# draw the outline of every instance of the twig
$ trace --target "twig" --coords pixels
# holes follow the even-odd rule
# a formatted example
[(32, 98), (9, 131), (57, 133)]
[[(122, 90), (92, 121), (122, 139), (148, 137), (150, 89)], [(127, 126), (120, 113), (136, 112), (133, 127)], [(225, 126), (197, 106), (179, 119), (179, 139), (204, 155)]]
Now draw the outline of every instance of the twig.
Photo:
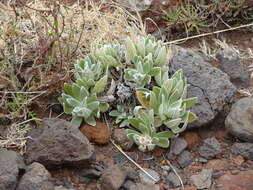
[(143, 172), (148, 176), (155, 182), (159, 181), (156, 179), (146, 171), (137, 163), (130, 157), (117, 145), (110, 139), (111, 143), (126, 157), (128, 159), (136, 166)]
[(184, 41), (191, 39), (200, 38), (198, 37), (203, 37), (215, 34), (223, 33), (224, 32), (231, 31), (243, 28), (245, 28), (253, 26), (253, 23), (251, 23), (249, 24), (243, 25), (236, 27), (225, 29), (217, 31), (206, 33), (201, 34), (197, 35), (184, 38), (168, 42), (164, 43), (165, 45), (174, 44), (179, 42)]
[(13, 92), (15, 91), (0, 91), (0, 93), (9, 94), (35, 94), (46, 93), (46, 91), (33, 91), (29, 92), (21, 91)]
[(170, 164), (169, 165), (172, 169), (175, 174), (178, 178), (181, 184), (183, 190), (185, 189), (184, 186), (183, 182), (180, 176), (172, 165), (169, 160), (166, 159), (164, 155), (163, 156), (164, 160), (168, 163), (166, 164)]
[[(149, 177), (156, 183), (157, 182), (159, 181), (156, 179), (150, 174), (145, 170), (137, 163), (122, 150), (118, 145), (114, 143), (112, 139), (110, 139), (111, 142), (122, 154), (136, 166)], [(104, 119), (106, 123), (107, 127), (109, 127), (108, 122), (105, 116)]]

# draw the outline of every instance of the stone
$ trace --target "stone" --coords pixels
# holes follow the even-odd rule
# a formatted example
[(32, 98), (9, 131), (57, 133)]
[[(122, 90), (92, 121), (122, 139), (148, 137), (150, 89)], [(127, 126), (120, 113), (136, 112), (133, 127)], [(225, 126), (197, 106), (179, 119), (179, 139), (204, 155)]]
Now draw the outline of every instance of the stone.
[(33, 163), (27, 167), (26, 172), (21, 178), (16, 190), (37, 190), (35, 189), (44, 190), (50, 190), (54, 189), (53, 181), (51, 175), (46, 169), (44, 166), (39, 163), (33, 162), (35, 163)]
[(94, 142), (94, 143), (103, 145), (108, 143), (110, 139), (110, 128), (104, 123), (97, 121), (96, 124), (96, 126), (90, 126), (92, 125), (85, 124), (80, 127), (80, 131), (88, 138), (90, 142)]
[(214, 169), (212, 175), (213, 180), (214, 179), (218, 179), (219, 178), (223, 175), (224, 175), (224, 172), (217, 169)]
[(250, 78), (248, 73), (244, 66), (241, 62), (239, 54), (231, 48), (228, 48), (221, 50), (216, 54), (216, 58), (218, 59), (221, 70), (228, 74), (230, 77), (231, 82), (235, 84), (236, 86), (240, 87), (244, 87), (248, 86), (249, 82), (249, 78)]
[(197, 160), (201, 163), (207, 163), (209, 161), (206, 159), (201, 157)]
[(253, 98), (242, 98), (233, 105), (230, 112), (226, 118), (225, 122), (225, 126), (228, 131), (235, 136), (244, 141), (253, 142)]
[(217, 180), (216, 179), (216, 184), (219, 185), (221, 185), (221, 188), (219, 189), (226, 190), (251, 190), (253, 186), (253, 170), (248, 170), (250, 171), (243, 171), (236, 175), (235, 175), (228, 173), (225, 175), (224, 175)]
[(232, 153), (237, 155), (241, 155), (243, 157), (248, 160), (253, 160), (253, 143), (234, 143), (231, 148)]
[(119, 166), (118, 165), (114, 165), (105, 170), (105, 172), (104, 172), (99, 180), (101, 182), (99, 182), (101, 186), (101, 190), (117, 190), (121, 187), (125, 180), (127, 176), (127, 174), (125, 170)]
[(67, 188), (63, 186), (57, 186), (53, 189), (56, 190), (76, 190), (72, 188)]
[(120, 5), (125, 7), (134, 12), (137, 11), (144, 11), (148, 9), (151, 5), (153, 1), (154, 0), (116, 0)]
[(27, 140), (27, 148), (25, 156), (27, 163), (38, 162), (42, 164), (47, 167), (53, 167), (63, 165), (67, 165), (80, 167), (84, 167), (89, 165), (94, 158), (94, 147), (90, 144), (88, 140), (80, 131), (78, 127), (64, 120), (56, 118), (43, 119), (43, 120), (40, 126), (32, 129), (29, 135), (32, 138)]
[(212, 169), (203, 169), (200, 174), (194, 175), (190, 177), (190, 179), (193, 184), (193, 185), (197, 187), (197, 189), (206, 189), (204, 188), (209, 189), (211, 187), (212, 183), (212, 171), (213, 173)]
[(126, 170), (127, 175), (127, 179), (133, 180), (134, 181), (138, 179), (138, 175), (136, 171), (131, 167), (124, 167), (125, 172)]
[(166, 171), (170, 171), (171, 169), (172, 168), (168, 165), (163, 165), (165, 166), (161, 166), (162, 169)]
[(139, 172), (140, 182), (143, 184), (153, 185), (154, 184), (160, 180), (160, 178), (159, 174), (155, 171), (151, 169), (145, 168), (143, 169), (152, 176), (156, 181), (155, 181), (152, 179), (146, 174), (142, 171), (140, 170)]
[(200, 137), (199, 137), (198, 133), (190, 131), (186, 131), (183, 136), (183, 137), (186, 141), (187, 142), (187, 146), (190, 150), (191, 149), (200, 143)]
[(184, 151), (187, 147), (187, 141), (182, 138), (176, 138), (171, 141), (170, 152), (175, 155), (178, 155)]
[(129, 190), (159, 190), (160, 189), (159, 185), (153, 185), (155, 184), (151, 185), (138, 183), (136, 185), (131, 187)]
[(113, 138), (116, 144), (120, 146), (123, 150), (130, 150), (133, 145), (133, 142), (131, 141), (127, 138), (127, 134), (125, 129), (115, 129), (113, 133)]
[(208, 124), (213, 121), (218, 114), (223, 111), (225, 106), (233, 101), (233, 98), (237, 90), (235, 86), (231, 83), (227, 74), (223, 72), (219, 69), (213, 66), (209, 63), (199, 54), (191, 50), (178, 47), (174, 47), (174, 53), (170, 62), (170, 70), (172, 74), (178, 70), (182, 69), (185, 77), (186, 77), (189, 84), (188, 91), (188, 97), (198, 97), (198, 103), (193, 106), (191, 110), (194, 113), (198, 116), (198, 119), (192, 123), (187, 126), (190, 128), (194, 128), (203, 126)]
[(20, 154), (17, 153), (13, 151), (5, 149), (0, 149), (0, 190), (15, 190), (18, 182), (18, 178), (25, 170), (25, 165), (23, 159)]
[(126, 190), (128, 190), (136, 186), (134, 182), (130, 180), (126, 180), (126, 182), (121, 186)]
[(173, 187), (172, 188), (181, 186), (181, 184), (180, 180), (177, 175), (173, 172), (170, 172), (166, 179), (165, 178), (165, 182), (169, 187)]
[(100, 171), (93, 168), (88, 168), (90, 169), (82, 169), (79, 173), (80, 176), (85, 177), (92, 179), (97, 179), (101, 176), (103, 171)]
[(214, 137), (210, 138), (208, 138), (204, 140), (204, 145), (203, 145), (199, 148), (199, 152), (202, 158), (203, 156), (205, 159), (209, 159), (214, 158), (221, 153), (221, 148), (220, 144), (216, 138)]
[(192, 163), (193, 159), (193, 157), (189, 151), (186, 150), (182, 152), (179, 156), (179, 157), (177, 161), (181, 168), (184, 168), (188, 166)]
[(224, 170), (229, 169), (231, 165), (230, 165), (231, 163), (227, 161), (229, 160), (222, 158), (218, 158), (220, 159), (213, 159), (208, 162), (205, 166), (205, 168), (209, 169), (213, 169)]
[(236, 175), (240, 173), (240, 170), (232, 170), (231, 173), (232, 175)]

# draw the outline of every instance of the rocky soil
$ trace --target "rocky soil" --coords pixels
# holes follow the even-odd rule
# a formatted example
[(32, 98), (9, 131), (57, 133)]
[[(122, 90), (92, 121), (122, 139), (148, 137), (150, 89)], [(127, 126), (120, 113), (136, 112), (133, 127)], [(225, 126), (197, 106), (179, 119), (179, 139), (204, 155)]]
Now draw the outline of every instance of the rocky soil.
[[(125, 130), (118, 128), (111, 123), (109, 127), (100, 121), (96, 127), (84, 125), (79, 128), (61, 118), (44, 118), (40, 126), (30, 131), (25, 153), (23, 156), (14, 150), (0, 149), (0, 190), (144, 190), (179, 190), (184, 186), (185, 190), (207, 189), (212, 190), (253, 190), (253, 97), (243, 97), (237, 92), (241, 88), (247, 88), (252, 86), (246, 67), (237, 53), (230, 50), (220, 50), (216, 56), (216, 64), (209, 58), (194, 49), (177, 46), (173, 46), (172, 50), (173, 54), (169, 63), (171, 74), (179, 69), (183, 70), (189, 84), (188, 97), (198, 97), (198, 103), (193, 107), (192, 112), (197, 113), (198, 119), (189, 126), (187, 130), (178, 137), (171, 140), (171, 144), (169, 149), (156, 148), (153, 152), (139, 152), (133, 143), (129, 142), (126, 136)], [(152, 178), (138, 168), (131, 162), (112, 144), (111, 140), (120, 146), (122, 150), (144, 169)], [(145, 9), (151, 3), (143, 0), (144, 4), (135, 4), (141, 9)], [(4, 130), (10, 124), (2, 123)]]

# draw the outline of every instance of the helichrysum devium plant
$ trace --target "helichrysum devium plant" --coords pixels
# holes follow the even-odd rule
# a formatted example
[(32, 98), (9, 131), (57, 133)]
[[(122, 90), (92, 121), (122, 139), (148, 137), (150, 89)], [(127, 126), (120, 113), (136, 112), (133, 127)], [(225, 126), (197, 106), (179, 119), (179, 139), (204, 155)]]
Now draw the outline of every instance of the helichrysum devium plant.
[(176, 134), (181, 132), (185, 130), (188, 123), (195, 121), (196, 117), (189, 109), (197, 102), (197, 98), (186, 98), (187, 92), (187, 84), (186, 80), (183, 80), (182, 75), (182, 70), (179, 70), (169, 79), (163, 82), (162, 87), (153, 87), (153, 90), (149, 94), (146, 91), (142, 92), (141, 89), (138, 93), (148, 94), (145, 96), (146, 98), (141, 99), (137, 97), (142, 105), (147, 109), (151, 109), (154, 110), (156, 122), (156, 127), (163, 124), (169, 128), (172, 132)]
[(157, 132), (157, 128), (155, 127), (154, 110), (149, 110), (141, 109), (136, 113), (134, 118), (129, 119), (129, 122), (133, 129), (127, 129), (127, 135), (129, 139), (137, 144), (140, 151), (150, 151), (154, 149), (156, 145), (157, 146), (161, 147), (166, 148), (169, 146), (169, 138), (171, 138), (175, 136), (171, 131), (167, 131)]
[(122, 66), (123, 62), (125, 58), (125, 52), (122, 45), (115, 43), (116, 44), (102, 45), (97, 46), (97, 47), (94, 52), (93, 52), (89, 55), (89, 59), (94, 63), (100, 62), (103, 66), (105, 68), (115, 67)]
[(167, 58), (167, 52), (166, 48), (163, 44), (162, 41), (157, 41), (153, 36), (149, 35), (145, 38), (141, 38), (136, 45), (133, 41), (129, 40), (127, 42), (127, 55), (130, 60), (132, 65), (128, 68), (125, 71), (125, 75), (124, 77), (126, 81), (129, 81), (133, 83), (137, 87), (143, 87), (151, 82), (151, 77), (154, 76), (158, 75), (161, 71), (162, 67), (166, 64)]
[(78, 126), (80, 126), (80, 125), (83, 120), (87, 123), (93, 126), (97, 125), (96, 124), (95, 118), (99, 118), (100, 116), (100, 112), (105, 112), (109, 108), (109, 104), (99, 102), (97, 99), (96, 93), (90, 93), (84, 86), (80, 86), (74, 83), (75, 84), (65, 84), (64, 87), (64, 92), (59, 100), (63, 106), (64, 110), (65, 113), (73, 115), (72, 116), (72, 123)]
[(119, 128), (124, 127), (129, 125), (129, 118), (130, 120), (133, 116), (133, 115), (127, 107), (123, 105), (117, 105), (117, 109), (116, 110), (112, 110), (109, 114), (110, 116), (115, 117), (116, 117), (115, 122), (117, 124), (119, 124)]

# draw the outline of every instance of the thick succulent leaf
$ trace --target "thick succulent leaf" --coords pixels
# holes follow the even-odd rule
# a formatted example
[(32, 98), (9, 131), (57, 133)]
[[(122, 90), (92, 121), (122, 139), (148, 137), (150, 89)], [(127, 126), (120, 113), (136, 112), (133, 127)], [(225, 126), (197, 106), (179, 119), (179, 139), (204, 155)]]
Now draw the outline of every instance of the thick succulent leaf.
[(66, 102), (70, 105), (74, 107), (77, 106), (81, 105), (79, 104), (81, 103), (77, 100), (71, 97), (67, 98), (66, 97)]
[(161, 69), (160, 67), (153, 67), (149, 72), (148, 74), (151, 76), (155, 76), (159, 74)]
[(98, 81), (96, 83), (92, 91), (95, 93), (100, 93), (104, 91), (106, 84), (107, 86), (108, 75), (106, 75), (103, 77)]
[(165, 46), (163, 46), (160, 50), (157, 57), (156, 56), (155, 65), (158, 66), (162, 66), (166, 63), (167, 57), (167, 51)]
[(154, 143), (156, 145), (163, 148), (168, 148), (169, 146), (169, 142), (168, 138), (155, 138)]
[(133, 118), (129, 119), (129, 123), (132, 124), (130, 125), (137, 129), (139, 130), (139, 123), (140, 121), (136, 118)]
[(120, 124), (119, 127), (122, 128), (129, 125), (129, 123), (128, 119), (123, 120)]
[(154, 137), (161, 138), (171, 138), (175, 137), (175, 134), (173, 132), (169, 131), (161, 131), (163, 132), (156, 133)]
[(193, 98), (184, 99), (183, 102), (183, 104), (185, 104), (187, 109), (191, 108), (192, 106), (198, 102), (198, 98), (197, 97), (193, 97)]
[(70, 84), (65, 83), (64, 86), (64, 92), (69, 95), (72, 96), (73, 96), (72, 89), (72, 85)]
[(157, 98), (154, 92), (152, 91), (150, 95), (150, 99), (149, 103), (150, 107), (151, 108), (155, 111), (153, 112), (158, 112), (159, 106), (159, 102), (158, 104)]
[(84, 119), (86, 123), (92, 126), (96, 126), (96, 121), (94, 117), (92, 116), (89, 117)]
[(138, 100), (143, 107), (148, 109), (150, 107), (148, 97), (147, 98), (146, 93), (140, 90), (137, 90), (136, 92), (136, 96)]
[(190, 123), (196, 120), (197, 118), (197, 117), (194, 113), (190, 112), (189, 111), (188, 122), (189, 123)]
[(134, 136), (137, 136), (135, 135), (140, 136), (141, 136), (141, 133), (140, 133), (136, 131), (131, 129), (127, 129), (127, 136), (130, 141), (134, 142), (134, 138), (135, 140)]
[(73, 109), (73, 107), (68, 104), (67, 104), (63, 102), (62, 104), (63, 104), (64, 113), (68, 114), (72, 114), (71, 113)]
[(137, 55), (137, 51), (134, 43), (129, 39), (127, 41), (127, 53), (132, 62), (134, 62), (135, 58)]
[(71, 122), (73, 124), (78, 127), (80, 126), (83, 120), (83, 119), (84, 118), (80, 117), (73, 116)]
[(108, 103), (100, 103), (99, 108), (101, 112), (106, 112), (109, 108), (110, 107)]
[(109, 115), (113, 117), (116, 117), (120, 115), (121, 113), (116, 110), (111, 110), (113, 111), (109, 112)]
[(164, 123), (167, 127), (171, 129), (178, 126), (182, 121), (182, 119), (181, 118), (177, 118), (179, 119), (168, 120), (164, 122)]
[(137, 52), (138, 52), (140, 56), (145, 57), (145, 51), (146, 53), (145, 48), (145, 40), (141, 39), (143, 40), (141, 40), (136, 44)]

